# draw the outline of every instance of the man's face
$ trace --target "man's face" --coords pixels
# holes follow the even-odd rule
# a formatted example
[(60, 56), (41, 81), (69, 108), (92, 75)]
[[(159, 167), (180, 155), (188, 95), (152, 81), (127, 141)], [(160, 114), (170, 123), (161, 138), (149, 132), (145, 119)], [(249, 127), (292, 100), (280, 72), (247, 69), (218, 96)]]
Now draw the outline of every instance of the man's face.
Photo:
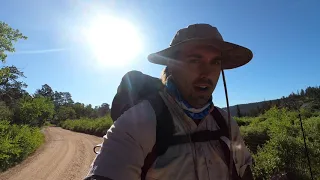
[(179, 65), (175, 65), (171, 64), (169, 66), (175, 83), (179, 91), (185, 100), (191, 105), (196, 108), (201, 108), (207, 103), (211, 96), (215, 88), (219, 78), (221, 69), (221, 52), (217, 50), (210, 46), (199, 46), (197, 47), (187, 47), (178, 53), (176, 58), (180, 61)]

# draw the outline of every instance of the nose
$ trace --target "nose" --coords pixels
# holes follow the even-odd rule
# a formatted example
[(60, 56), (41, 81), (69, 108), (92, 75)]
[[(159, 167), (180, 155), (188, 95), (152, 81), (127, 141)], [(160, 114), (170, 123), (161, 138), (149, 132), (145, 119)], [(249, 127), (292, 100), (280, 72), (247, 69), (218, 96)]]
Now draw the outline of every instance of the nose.
[(203, 63), (199, 66), (199, 70), (201, 78), (205, 78), (209, 76), (209, 75), (212, 70), (209, 64), (205, 63)]

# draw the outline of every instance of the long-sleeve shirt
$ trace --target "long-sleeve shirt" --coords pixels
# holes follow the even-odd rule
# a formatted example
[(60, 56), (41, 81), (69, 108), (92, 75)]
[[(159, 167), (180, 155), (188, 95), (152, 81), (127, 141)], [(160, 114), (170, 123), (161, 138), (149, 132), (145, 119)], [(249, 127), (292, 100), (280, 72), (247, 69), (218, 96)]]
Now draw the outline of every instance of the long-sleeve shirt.
[[(121, 115), (110, 128), (104, 137), (103, 145), (100, 152), (93, 162), (88, 176), (93, 175), (99, 175), (114, 180), (136, 180), (140, 179), (141, 171), (145, 158), (151, 151), (156, 141), (156, 115), (150, 103), (146, 99), (138, 104), (132, 107)], [(177, 179), (186, 180), (197, 180), (196, 172), (200, 180), (224, 180), (228, 179), (228, 167), (225, 161), (224, 154), (217, 139), (206, 142), (202, 142), (182, 144), (169, 147), (165, 154), (157, 158), (149, 170), (146, 176), (146, 180), (173, 180)], [(203, 119), (198, 125), (191, 119), (187, 116), (171, 96), (164, 91), (161, 95), (165, 103), (168, 107), (173, 119), (175, 128), (175, 135), (178, 135), (205, 130), (209, 130), (213, 131), (219, 128), (215, 120), (210, 114)], [(240, 176), (243, 176), (246, 167), (252, 165), (252, 158), (240, 134), (239, 127), (233, 118), (231, 122), (233, 159), (235, 163), (236, 169)], [(227, 113), (221, 109), (219, 110), (227, 121)], [(224, 139), (230, 146), (230, 141)]]

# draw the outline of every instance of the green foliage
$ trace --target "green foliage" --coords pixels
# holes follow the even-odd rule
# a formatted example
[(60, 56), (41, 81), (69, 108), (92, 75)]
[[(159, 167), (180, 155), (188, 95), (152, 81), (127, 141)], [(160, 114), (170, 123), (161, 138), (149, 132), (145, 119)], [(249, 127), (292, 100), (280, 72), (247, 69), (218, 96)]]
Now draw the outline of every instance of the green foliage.
[(17, 67), (13, 66), (6, 66), (1, 68), (0, 73), (0, 100), (5, 102), (7, 106), (11, 108), (16, 104), (19, 99), (28, 94), (24, 89), (25, 87), (26, 89), (27, 85), (21, 81), (19, 81), (19, 78), (25, 78), (24, 74)]
[(82, 103), (76, 103), (74, 104), (73, 105), (73, 109), (75, 110), (76, 114), (76, 119), (79, 119), (86, 116), (85, 107), (86, 106)]
[(85, 111), (86, 117), (93, 118), (97, 118), (98, 117), (96, 113), (95, 109), (93, 109), (91, 104), (85, 106)]
[(305, 94), (308, 98), (316, 100), (318, 102), (320, 102), (320, 87), (308, 87), (307, 89), (306, 87)]
[(14, 52), (15, 50), (14, 46), (14, 42), (16, 42), (20, 39), (27, 39), (27, 37), (22, 34), (18, 29), (14, 29), (4, 22), (0, 21), (0, 61), (4, 62), (6, 60), (7, 54), (4, 52)]
[(50, 126), (55, 126), (49, 121), (45, 121), (44, 125), (42, 125), (46, 127), (47, 126), (52, 127)]
[(233, 117), (233, 118), (237, 123), (239, 126), (246, 126), (250, 124), (253, 120), (255, 118), (251, 117)]
[(309, 118), (313, 116), (313, 113), (311, 109), (307, 108), (301, 108), (300, 113), (301, 113), (301, 117), (304, 119)]
[(78, 102), (76, 104), (72, 99), (72, 95), (68, 92), (63, 92), (53, 91), (53, 90), (48, 84), (44, 84), (41, 89), (37, 89), (34, 95), (35, 98), (40, 97), (45, 97), (54, 103), (55, 110), (56, 112), (53, 119), (52, 118), (51, 122), (57, 125), (58, 124), (62, 121), (69, 119), (91, 118), (96, 118), (106, 116), (110, 111), (110, 109), (109, 104), (105, 103), (104, 102), (101, 106), (97, 106), (93, 109), (91, 104), (86, 105)]
[[(298, 113), (294, 111), (290, 111), (286, 108), (278, 108), (274, 107), (258, 117), (252, 118), (242, 117), (244, 118), (234, 118), (243, 125), (239, 128), (241, 129), (241, 133), (247, 146), (253, 154), (254, 161), (253, 172), (256, 179), (270, 179), (276, 175), (285, 174), (288, 179), (310, 179), (309, 169), (305, 152), (305, 148)], [(313, 174), (320, 179), (320, 117), (312, 117), (305, 119), (311, 115), (309, 113), (303, 112), (303, 125), (307, 140), (307, 144), (313, 170)]]
[(44, 84), (43, 86), (42, 84), (42, 88), (37, 90), (34, 96), (37, 97), (37, 96), (41, 96), (51, 99), (49, 100), (54, 100), (54, 93), (52, 89), (48, 84)]
[(59, 92), (55, 91), (53, 95), (54, 103), (56, 107), (70, 105), (74, 103), (74, 100), (73, 102), (72, 97), (70, 93), (68, 92)]
[(263, 179), (267, 180), (271, 179), (271, 176), (276, 172), (280, 172), (279, 168), (278, 168), (281, 163), (281, 159), (277, 156), (278, 152), (277, 151), (274, 147), (268, 146), (263, 147), (265, 148), (260, 148), (258, 149), (258, 153), (253, 155), (254, 161), (253, 172), (255, 179)]
[(246, 143), (247, 146), (251, 152), (256, 153), (258, 149), (258, 147), (263, 147), (263, 146), (270, 138), (270, 136), (268, 134), (268, 128), (265, 126), (259, 126), (252, 125), (245, 127), (241, 127), (241, 133), (243, 138)]
[(105, 103), (103, 103), (100, 107), (96, 107), (95, 109), (97, 113), (98, 118), (99, 117), (102, 117), (106, 115), (110, 112), (110, 109), (109, 104)]
[[(263, 177), (263, 179), (270, 179), (271, 176), (282, 173), (286, 173), (286, 176), (290, 179), (310, 179), (309, 170), (307, 164), (307, 159), (305, 155), (305, 150), (303, 140), (302, 138), (296, 138), (289, 136), (278, 136), (278, 137), (271, 139), (263, 148), (258, 150), (258, 153), (254, 155), (255, 160), (256, 164), (255, 163), (254, 172), (256, 177)], [(314, 158), (313, 161), (317, 161)], [(312, 166), (315, 168), (317, 166)]]
[[(6, 51), (7, 52), (14, 52), (15, 50), (14, 46), (14, 42), (16, 42), (20, 39), (27, 39), (27, 37), (22, 35), (23, 34), (19, 32), (19, 30), (11, 28), (9, 25), (4, 22), (0, 21), (0, 61), (4, 63), (7, 57)], [(23, 85), (21, 84), (17, 84), (18, 80), (13, 83), (8, 83), (9, 81), (16, 80), (16, 75), (21, 76), (21, 72), (16, 70), (18, 69), (14, 66), (10, 66), (12, 67), (1, 67), (0, 70), (0, 97), (3, 102), (3, 98), (12, 98), (13, 97), (7, 94), (4, 94), (3, 87), (4, 86), (8, 84)]]
[(60, 106), (57, 111), (56, 115), (56, 119), (60, 121), (63, 121), (67, 119), (75, 119), (76, 115), (76, 113), (74, 109), (70, 106)]
[(44, 137), (39, 128), (34, 128), (27, 125), (10, 125), (8, 121), (0, 121), (0, 145), (1, 143), (0, 150), (0, 172), (5, 170), (15, 165), (25, 159), (29, 155), (35, 151), (44, 141)]
[[(33, 119), (29, 119), (29, 113), (34, 113), (30, 110), (33, 107), (42, 112), (44, 112), (37, 116), (40, 117), (47, 113), (47, 117), (54, 113), (46, 111), (47, 105), (42, 103), (38, 106), (33, 106), (25, 102), (19, 103), (20, 99), (24, 96), (27, 97), (28, 93), (23, 89), (28, 86), (23, 82), (18, 79), (25, 77), (21, 71), (16, 66), (0, 66), (0, 172), (3, 171), (25, 159), (28, 155), (32, 153), (41, 145), (45, 138), (38, 128), (29, 127), (28, 125), (19, 125), (13, 124), (16, 120), (17, 114), (13, 114), (18, 108), (21, 116), (26, 123), (33, 122), (34, 120), (34, 116), (32, 116)], [(8, 24), (0, 21), (0, 61), (4, 64), (7, 57), (7, 52), (15, 52), (14, 43), (21, 39), (27, 39), (27, 37), (22, 35), (19, 30), (11, 28)], [(21, 109), (20, 107), (25, 107)], [(37, 99), (35, 103), (36, 105)], [(44, 107), (40, 106), (44, 105)]]
[(12, 111), (6, 106), (5, 102), (1, 101), (0, 102), (0, 121), (2, 120), (6, 120), (10, 121), (12, 117)]
[(75, 120), (67, 120), (61, 123), (61, 127), (74, 131), (90, 134), (94, 135), (101, 136), (105, 135), (107, 131), (111, 126), (113, 123), (113, 122), (110, 116), (105, 116), (105, 117), (94, 119), (90, 119), (86, 118)]
[(51, 119), (52, 119), (53, 116), (55, 112), (54, 110), (54, 106), (53, 102), (49, 99), (45, 97), (40, 96), (35, 98), (26, 97), (21, 99), (19, 105), (19, 107), (16, 112), (16, 119), (18, 119), (19, 120), (15, 123), (28, 124), (32, 126), (42, 126), (46, 120)]

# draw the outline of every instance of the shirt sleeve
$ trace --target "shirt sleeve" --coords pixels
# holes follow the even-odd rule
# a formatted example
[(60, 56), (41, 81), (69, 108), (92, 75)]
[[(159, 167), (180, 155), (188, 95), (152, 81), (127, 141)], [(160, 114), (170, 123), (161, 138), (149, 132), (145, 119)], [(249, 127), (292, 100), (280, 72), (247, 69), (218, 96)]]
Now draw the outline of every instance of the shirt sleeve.
[(109, 129), (104, 137), (102, 146), (99, 154), (97, 155), (92, 164), (88, 176), (97, 175), (109, 178), (115, 180), (140, 179), (141, 172), (141, 168), (144, 164), (144, 160), (147, 155), (152, 149), (155, 143), (156, 137), (156, 118), (154, 110), (148, 101), (142, 101), (142, 102), (132, 107), (116, 120), (114, 124)]
[[(240, 129), (236, 121), (232, 118), (231, 119), (232, 142), (233, 156), (235, 163), (236, 167), (238, 172), (241, 177), (244, 175), (245, 171), (248, 166), (252, 166), (252, 156), (245, 144), (243, 139), (240, 133)], [(228, 116), (227, 112), (221, 109), (219, 109), (221, 113), (224, 117), (227, 122), (228, 120)]]

